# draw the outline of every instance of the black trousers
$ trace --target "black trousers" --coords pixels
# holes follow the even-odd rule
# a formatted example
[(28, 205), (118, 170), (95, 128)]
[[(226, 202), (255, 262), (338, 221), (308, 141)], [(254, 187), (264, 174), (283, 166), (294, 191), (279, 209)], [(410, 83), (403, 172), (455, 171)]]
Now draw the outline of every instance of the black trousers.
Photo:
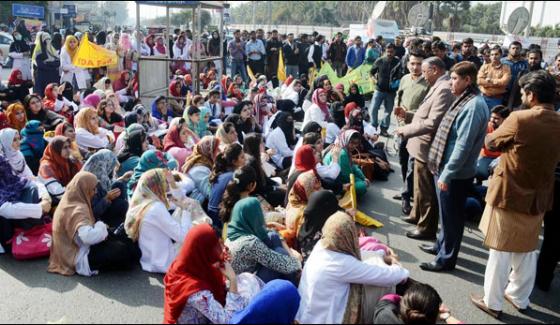
[(258, 74), (264, 74), (264, 59), (262, 59), (257, 61), (253, 60), (248, 60), (248, 64), (252, 71), (255, 76)]
[(560, 228), (560, 182), (557, 180), (555, 184), (554, 195), (554, 202), (553, 209), (545, 214), (544, 221), (544, 237), (537, 264), (536, 285), (540, 288), (548, 291), (554, 277), (554, 272), (558, 263), (560, 260), (560, 236), (558, 236), (558, 231)]
[(102, 272), (128, 270), (138, 263), (141, 256), (141, 252), (136, 243), (135, 243), (124, 235), (115, 235), (110, 233), (108, 238), (104, 241), (96, 245), (91, 246), (88, 258), (90, 269)]

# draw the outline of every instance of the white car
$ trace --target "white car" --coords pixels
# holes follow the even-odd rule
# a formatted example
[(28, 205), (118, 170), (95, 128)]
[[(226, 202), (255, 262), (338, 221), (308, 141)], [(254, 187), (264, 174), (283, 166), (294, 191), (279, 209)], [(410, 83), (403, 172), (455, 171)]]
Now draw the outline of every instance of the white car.
[(4, 64), (7, 58), (8, 57), (10, 44), (13, 42), (13, 38), (9, 33), (1, 32), (0, 33), (0, 64)]

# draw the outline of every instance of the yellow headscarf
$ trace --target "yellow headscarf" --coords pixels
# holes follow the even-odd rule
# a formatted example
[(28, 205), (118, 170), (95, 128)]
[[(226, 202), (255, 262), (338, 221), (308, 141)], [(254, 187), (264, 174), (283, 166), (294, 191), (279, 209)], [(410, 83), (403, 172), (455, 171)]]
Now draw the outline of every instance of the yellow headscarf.
[(51, 38), (50, 34), (45, 32), (39, 32), (36, 36), (35, 43), (35, 47), (33, 52), (32, 59), (33, 64), (36, 64), (36, 59), (39, 54), (43, 53), (42, 43), (49, 39), (49, 41), (45, 43), (46, 47), (45, 52), (48, 57), (46, 61), (54, 61), (59, 59), (58, 53), (54, 48), (50, 42)]
[[(78, 39), (74, 36), (72, 35), (68, 35), (65, 40), (65, 42), (64, 47), (66, 51), (70, 56), (70, 57), (73, 62), (74, 57), (77, 52), (79, 47), (79, 43)], [(71, 49), (69, 45), (70, 41), (74, 41), (78, 43), (78, 47), (77, 47), (73, 50)]]

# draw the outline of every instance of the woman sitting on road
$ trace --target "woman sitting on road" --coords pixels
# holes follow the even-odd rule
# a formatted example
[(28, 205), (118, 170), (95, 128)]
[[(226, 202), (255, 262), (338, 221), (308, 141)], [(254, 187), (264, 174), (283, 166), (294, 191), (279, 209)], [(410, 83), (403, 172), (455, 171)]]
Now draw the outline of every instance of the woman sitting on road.
[(133, 244), (108, 232), (107, 225), (100, 221), (96, 222), (92, 210), (91, 202), (96, 190), (97, 178), (89, 172), (79, 172), (67, 186), (67, 191), (62, 198), (54, 214), (51, 253), (49, 260), (48, 271), (52, 273), (58, 273), (64, 275), (72, 275), (77, 273), (83, 276), (91, 276), (105, 271), (130, 269), (138, 260), (138, 255)]
[(88, 107), (80, 110), (75, 118), (76, 132), (76, 141), (79, 147), (87, 150), (96, 151), (100, 149), (107, 149), (114, 143), (115, 139), (113, 133), (103, 128), (99, 127), (99, 118), (96, 108)]
[(181, 170), (195, 183), (195, 189), (190, 195), (190, 197), (200, 202), (204, 207), (204, 202), (209, 199), (211, 192), (211, 188), (210, 179), (211, 171), (215, 163), (219, 150), (219, 139), (213, 136), (206, 136), (199, 141), (194, 148), (193, 153), (185, 162)]

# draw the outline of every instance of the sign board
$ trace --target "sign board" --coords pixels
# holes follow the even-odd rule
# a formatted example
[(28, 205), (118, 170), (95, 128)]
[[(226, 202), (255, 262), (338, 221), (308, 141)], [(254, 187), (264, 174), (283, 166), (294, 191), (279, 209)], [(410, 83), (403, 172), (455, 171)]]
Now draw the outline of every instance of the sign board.
[(506, 28), (508, 33), (515, 35), (519, 34), (524, 31), (527, 27), (529, 23), (530, 18), (530, 14), (527, 8), (523, 7), (519, 7), (514, 10), (509, 17)]
[(45, 11), (44, 7), (40, 6), (29, 5), (17, 3), (13, 3), (12, 6), (12, 15), (16, 17), (21, 17), (37, 19), (44, 19)]
[(429, 7), (421, 3), (414, 5), (410, 10), (408, 14), (408, 21), (411, 27), (421, 27), (425, 25), (428, 21), (429, 20), (430, 12)]
[(66, 8), (68, 11), (68, 15), (72, 15), (75, 16), (77, 12), (76, 9), (76, 5), (63, 5), (63, 8)]

